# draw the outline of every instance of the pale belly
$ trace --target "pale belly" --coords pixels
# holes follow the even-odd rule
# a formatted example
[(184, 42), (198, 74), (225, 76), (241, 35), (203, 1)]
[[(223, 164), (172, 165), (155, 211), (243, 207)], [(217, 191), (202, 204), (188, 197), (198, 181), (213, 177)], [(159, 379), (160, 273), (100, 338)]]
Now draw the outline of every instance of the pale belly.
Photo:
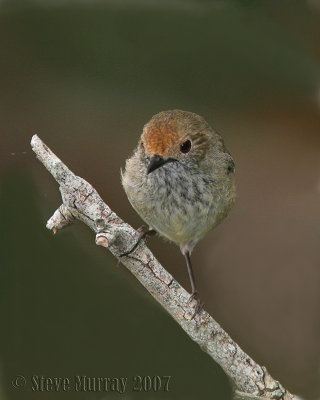
[(129, 199), (134, 208), (147, 224), (163, 236), (179, 245), (190, 244), (194, 244), (205, 235), (205, 233), (216, 226), (227, 214), (233, 203), (233, 182), (228, 178), (219, 184), (206, 176), (197, 176), (197, 179), (185, 179), (185, 176), (168, 176), (163, 169), (142, 184), (135, 184), (127, 193)]

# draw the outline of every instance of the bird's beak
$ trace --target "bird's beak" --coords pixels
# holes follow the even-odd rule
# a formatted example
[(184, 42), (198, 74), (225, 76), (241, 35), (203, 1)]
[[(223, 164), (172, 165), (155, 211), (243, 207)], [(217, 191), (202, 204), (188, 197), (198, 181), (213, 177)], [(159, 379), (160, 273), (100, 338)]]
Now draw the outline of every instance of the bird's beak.
[(170, 158), (166, 158), (166, 159), (158, 155), (155, 155), (149, 159), (149, 163), (147, 169), (147, 174), (151, 173), (152, 172), (165, 164), (170, 162), (177, 161), (176, 159)]

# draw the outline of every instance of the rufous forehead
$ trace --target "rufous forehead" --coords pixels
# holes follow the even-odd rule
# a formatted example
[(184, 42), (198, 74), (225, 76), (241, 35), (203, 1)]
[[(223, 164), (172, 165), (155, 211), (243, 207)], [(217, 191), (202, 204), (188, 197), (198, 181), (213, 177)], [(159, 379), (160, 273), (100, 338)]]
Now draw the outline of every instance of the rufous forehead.
[(146, 151), (149, 155), (158, 155), (166, 157), (171, 148), (177, 143), (178, 143), (181, 135), (179, 133), (176, 126), (165, 124), (159, 124), (159, 123), (155, 126), (147, 126), (144, 130), (142, 137)]

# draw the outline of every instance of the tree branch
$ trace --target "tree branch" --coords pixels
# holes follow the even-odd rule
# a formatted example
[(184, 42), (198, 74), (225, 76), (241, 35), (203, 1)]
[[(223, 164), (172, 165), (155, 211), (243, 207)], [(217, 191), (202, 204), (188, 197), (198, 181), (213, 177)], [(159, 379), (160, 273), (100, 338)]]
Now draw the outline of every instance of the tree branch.
[[(296, 398), (281, 386), (281, 384), (272, 378), (265, 367), (259, 365), (254, 361), (241, 349), (209, 314), (203, 310), (193, 318), (195, 305), (194, 301), (190, 301), (190, 294), (165, 270), (146, 246), (142, 240), (134, 251), (127, 256), (121, 257), (120, 260), (163, 307), (178, 323), (189, 336), (194, 341), (219, 364), (231, 380), (235, 390), (235, 398), (240, 399), (264, 399), (295, 400)], [(47, 228), (51, 229), (54, 233), (78, 220), (82, 221), (96, 233), (96, 244), (108, 248), (116, 258), (134, 246), (140, 234), (119, 218), (103, 201), (95, 189), (83, 179), (73, 174), (61, 160), (44, 144), (38, 136), (34, 135), (31, 142), (32, 149), (43, 164), (59, 184), (62, 198), (62, 204), (47, 222)]]

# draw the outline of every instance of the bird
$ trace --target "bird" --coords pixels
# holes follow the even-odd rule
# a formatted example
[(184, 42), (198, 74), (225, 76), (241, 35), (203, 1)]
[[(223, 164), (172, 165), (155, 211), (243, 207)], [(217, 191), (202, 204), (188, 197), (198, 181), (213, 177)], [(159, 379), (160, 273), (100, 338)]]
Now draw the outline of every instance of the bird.
[(126, 160), (125, 169), (121, 173), (122, 186), (133, 208), (148, 225), (148, 229), (141, 231), (140, 239), (148, 233), (155, 232), (179, 246), (182, 254), (185, 259), (192, 291), (190, 298), (196, 300), (195, 314), (202, 310), (204, 303), (200, 300), (190, 256), (196, 244), (209, 231), (214, 228), (227, 216), (235, 201), (236, 193), (234, 176), (235, 170), (234, 160), (227, 149), (221, 136), (208, 124), (204, 118), (193, 112), (175, 109), (157, 113), (145, 124), (140, 138), (132, 156)]

